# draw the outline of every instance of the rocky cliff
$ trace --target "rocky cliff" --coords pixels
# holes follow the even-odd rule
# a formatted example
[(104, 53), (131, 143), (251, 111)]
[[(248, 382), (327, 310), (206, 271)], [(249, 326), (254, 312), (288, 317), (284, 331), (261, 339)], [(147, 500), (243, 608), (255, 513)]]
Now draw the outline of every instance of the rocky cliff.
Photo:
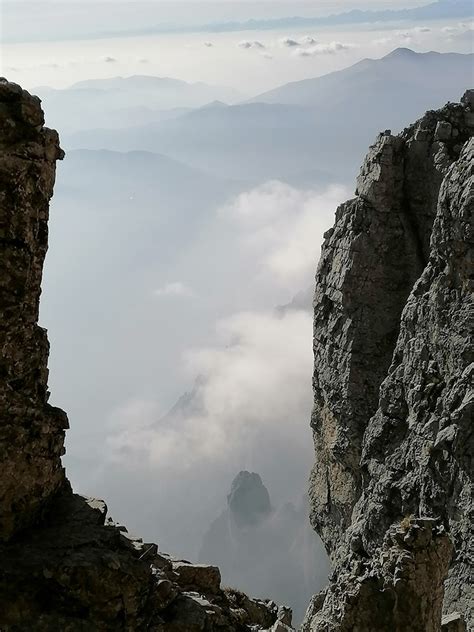
[(370, 150), (358, 178), (356, 198), (338, 208), (334, 227), (326, 235), (316, 279), (314, 307), (314, 409), (312, 419), (316, 459), (310, 482), (313, 526), (321, 535), (335, 566), (327, 592), (313, 598), (303, 628), (308, 631), (348, 631), (433, 632), (440, 629), (443, 610), (445, 630), (464, 630), (466, 624), (474, 627), (473, 510), (473, 333), (474, 91), (467, 91), (460, 104), (449, 104), (437, 112), (431, 111), (397, 137), (384, 131)]
[(39, 100), (17, 86), (0, 78), (0, 346), (2, 350), (0, 372), (0, 626), (2, 632), (150, 631), (199, 632), (272, 629), (282, 631), (290, 629), (291, 615), (287, 609), (278, 609), (274, 602), (254, 601), (237, 591), (222, 588), (219, 569), (213, 566), (195, 565), (159, 554), (156, 544), (147, 544), (129, 535), (125, 528), (106, 519), (107, 507), (102, 501), (85, 498), (72, 493), (61, 464), (67, 418), (64, 412), (48, 405), (47, 372), (48, 346), (46, 332), (37, 325), (43, 262), (47, 248), (49, 202), (53, 192), (56, 160), (63, 158), (56, 133), (45, 128)]

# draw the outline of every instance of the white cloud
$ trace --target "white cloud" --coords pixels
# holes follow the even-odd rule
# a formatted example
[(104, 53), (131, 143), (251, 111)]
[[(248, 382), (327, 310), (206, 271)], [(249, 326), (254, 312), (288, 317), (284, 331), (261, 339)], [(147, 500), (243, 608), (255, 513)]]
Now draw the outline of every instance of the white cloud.
[[(308, 312), (296, 309), (282, 313), (274, 310), (267, 311), (245, 311), (220, 320), (217, 324), (214, 344), (188, 351), (183, 358), (185, 371), (191, 383), (198, 375), (204, 376), (197, 389), (198, 404), (169, 422), (159, 420), (158, 405), (139, 397), (125, 402), (112, 416), (115, 429), (109, 440), (111, 458), (120, 460), (127, 453), (127, 464), (133, 468), (133, 459), (159, 470), (179, 469), (181, 476), (187, 470), (200, 477), (200, 468), (228, 468), (231, 473), (245, 466), (259, 468), (258, 457), (261, 438), (271, 433), (279, 439), (272, 460), (283, 454), (288, 444), (306, 445), (309, 437), (306, 421), (311, 407), (311, 380), (312, 354), (311, 341), (312, 317)], [(301, 190), (274, 180), (240, 195), (218, 211), (219, 220), (228, 222), (245, 252), (244, 256), (254, 259), (256, 272), (265, 275), (268, 283), (288, 289), (291, 295), (312, 285), (323, 233), (332, 223), (336, 207), (348, 194), (342, 186), (332, 186), (323, 192)], [(173, 282), (154, 292), (158, 296), (189, 296), (192, 292), (181, 282)], [(257, 462), (248, 463), (248, 452), (257, 454)]]
[(413, 38), (414, 32), (406, 31), (397, 31), (395, 34), (399, 39), (404, 40), (409, 43)]
[(153, 291), (153, 295), (157, 297), (176, 297), (189, 298), (195, 296), (191, 289), (181, 282), (170, 282), (162, 287), (157, 289)]
[[(122, 500), (125, 487), (139, 488), (143, 494), (152, 495), (155, 514), (166, 505), (169, 521), (160, 518), (160, 540), (174, 544), (173, 550), (179, 553), (181, 543), (200, 538), (199, 530), (220, 508), (215, 503), (225, 496), (229, 484), (237, 472), (243, 469), (260, 472), (277, 504), (298, 497), (305, 484), (313, 457), (309, 420), (312, 402), (311, 382), (312, 366), (312, 315), (300, 302), (285, 310), (274, 309), (280, 303), (288, 303), (291, 297), (312, 285), (323, 233), (332, 224), (335, 210), (347, 193), (342, 187), (330, 187), (324, 192), (299, 190), (281, 182), (270, 182), (237, 196), (218, 211), (216, 222), (224, 222), (223, 231), (230, 234), (242, 259), (251, 263), (256, 288), (270, 288), (271, 302), (266, 308), (241, 311), (219, 319), (206, 341), (184, 352), (179, 369), (188, 385), (202, 375), (191, 396), (184, 397), (170, 415), (164, 415), (159, 403), (148, 392), (125, 396), (122, 404), (110, 415), (105, 464), (116, 498)], [(169, 283), (155, 293), (159, 296), (181, 295), (186, 287), (182, 282)], [(236, 293), (250, 280), (243, 276), (231, 289)], [(198, 533), (188, 533), (184, 527), (191, 522)], [(176, 533), (176, 524), (183, 527)]]
[(474, 22), (469, 22), (465, 23), (461, 22), (454, 26), (444, 27), (441, 29), (442, 33), (446, 36), (449, 41), (459, 41), (466, 40), (471, 42), (471, 45), (474, 40)]
[(238, 47), (242, 48), (243, 49), (263, 49), (265, 48), (265, 44), (264, 44), (260, 41), (255, 40), (253, 41), (247, 40), (243, 40), (238, 43)]
[(457, 32), (459, 30), (458, 27), (454, 26), (453, 27), (449, 26), (441, 28), (442, 32), (449, 34)]
[(311, 342), (312, 320), (310, 313), (292, 310), (283, 317), (273, 313), (241, 313), (219, 322), (217, 328), (218, 344), (214, 346), (190, 351), (185, 358), (186, 366), (190, 378), (197, 375), (206, 376), (198, 391), (202, 410), (166, 424), (156, 424), (159, 418), (158, 406), (152, 402), (138, 399), (126, 402), (112, 414), (111, 421), (116, 430), (109, 439), (110, 458), (120, 460), (127, 453), (127, 466), (134, 467), (134, 461), (143, 465), (144, 460), (157, 469), (176, 470), (182, 477), (186, 470), (195, 470), (195, 476), (200, 476), (200, 468), (230, 464), (231, 471), (241, 468), (249, 449), (258, 448), (258, 441), (267, 433), (281, 436), (280, 455), (284, 452), (285, 442), (300, 443), (309, 437), (308, 421), (311, 404), (311, 373), (312, 359)]
[(298, 41), (289, 37), (285, 37), (285, 38), (280, 39), (280, 42), (281, 46), (290, 48), (299, 46), (300, 44)]
[(435, 51), (441, 38), (443, 40), (453, 41), (467, 39), (472, 35), (473, 24), (463, 22), (459, 22), (458, 24), (436, 28), (427, 26), (417, 26), (407, 29), (390, 31), (390, 34), (385, 37), (375, 39), (371, 42), (376, 46), (384, 46), (390, 44), (394, 46), (404, 46), (417, 43), (432, 46)]
[(220, 215), (227, 218), (240, 230), (243, 245), (256, 259), (256, 265), (260, 273), (266, 275), (272, 282), (291, 289), (308, 287), (313, 279), (322, 234), (332, 223), (335, 210), (338, 204), (347, 198), (347, 190), (340, 186), (332, 186), (322, 193), (309, 190), (300, 190), (278, 181), (272, 181), (242, 194), (219, 211)]
[(317, 44), (308, 48), (299, 48), (293, 52), (297, 56), (306, 57), (322, 55), (329, 55), (338, 53), (346, 51), (354, 47), (352, 45), (347, 43), (343, 43), (338, 41), (334, 41), (324, 44), (323, 43)]
[(314, 45), (318, 44), (318, 42), (314, 37), (310, 36), (304, 36), (300, 41), (301, 45)]
[(381, 46), (389, 44), (394, 41), (392, 37), (385, 37), (383, 38), (378, 38), (374, 40), (373, 41), (372, 43), (377, 46)]

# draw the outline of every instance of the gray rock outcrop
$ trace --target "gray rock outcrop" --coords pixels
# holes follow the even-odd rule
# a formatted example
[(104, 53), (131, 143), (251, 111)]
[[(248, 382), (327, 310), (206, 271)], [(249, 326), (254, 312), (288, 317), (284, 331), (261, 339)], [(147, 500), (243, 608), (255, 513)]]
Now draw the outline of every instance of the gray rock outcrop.
[(433, 632), (441, 629), (442, 609), (448, 617), (455, 612), (473, 626), (474, 606), (472, 537), (473, 499), (473, 335), (474, 91), (467, 91), (460, 104), (449, 104), (437, 112), (431, 111), (397, 137), (383, 132), (370, 150), (358, 179), (356, 197), (337, 209), (335, 225), (326, 235), (316, 279), (314, 334), (314, 409), (312, 419), (316, 457), (310, 484), (313, 526), (320, 534), (336, 567), (327, 591), (312, 600), (303, 629), (310, 631), (348, 631)]
[(48, 243), (48, 212), (54, 184), (56, 160), (63, 158), (56, 132), (46, 129), (39, 100), (16, 85), (0, 78), (0, 344), (2, 351), (0, 363), (0, 629), (4, 632), (86, 632), (118, 631), (225, 632), (269, 629), (281, 619), (277, 606), (272, 602), (250, 599), (238, 591), (222, 588), (219, 569), (206, 565), (195, 565), (160, 554), (156, 545), (131, 536), (125, 528), (106, 518), (106, 503), (73, 494), (61, 463), (67, 419), (65, 412), (48, 405), (48, 342), (45, 330), (37, 325), (43, 263)]

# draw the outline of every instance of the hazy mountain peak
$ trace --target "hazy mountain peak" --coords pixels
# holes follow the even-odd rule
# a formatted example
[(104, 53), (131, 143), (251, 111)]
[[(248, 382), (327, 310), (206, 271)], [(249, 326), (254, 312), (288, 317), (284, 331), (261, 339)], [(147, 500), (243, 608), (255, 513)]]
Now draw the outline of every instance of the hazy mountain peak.
[[(347, 68), (318, 77), (286, 84), (255, 97), (251, 102), (264, 103), (275, 103), (333, 108), (335, 104), (347, 102), (346, 108), (354, 107), (354, 100), (359, 99), (364, 105), (364, 109), (389, 94), (387, 105), (393, 102), (393, 95), (400, 95), (409, 90), (412, 99), (415, 94), (420, 103), (440, 105), (448, 99), (456, 99), (472, 79), (472, 63), (474, 55), (454, 53), (418, 53), (409, 48), (399, 47), (380, 59), (364, 59)], [(390, 65), (390, 73), (386, 72), (385, 66), (394, 60), (400, 63)], [(419, 63), (403, 63), (415, 61)]]
[(241, 471), (235, 478), (232, 483), (230, 493), (227, 498), (230, 511), (235, 523), (239, 526), (253, 525), (258, 523), (261, 519), (270, 514), (271, 510), (271, 506), (269, 494), (267, 488), (265, 487), (259, 474), (246, 471)]
[(163, 77), (151, 75), (130, 75), (128, 76), (117, 76), (108, 78), (83, 80), (72, 84), (69, 89), (85, 89), (89, 88), (110, 89), (115, 89), (124, 86), (139, 86), (144, 88), (151, 87), (162, 87), (166, 86), (181, 87), (196, 85), (204, 86), (206, 84), (193, 84), (179, 79), (168, 77)]
[(229, 105), (222, 101), (218, 100), (214, 100), (214, 101), (204, 105), (200, 108), (201, 110), (206, 109), (213, 109), (222, 108), (229, 107), (227, 106)]
[(406, 47), (398, 47), (383, 57), (382, 59), (399, 58), (409, 58), (420, 57), (423, 53), (418, 53), (411, 49)]

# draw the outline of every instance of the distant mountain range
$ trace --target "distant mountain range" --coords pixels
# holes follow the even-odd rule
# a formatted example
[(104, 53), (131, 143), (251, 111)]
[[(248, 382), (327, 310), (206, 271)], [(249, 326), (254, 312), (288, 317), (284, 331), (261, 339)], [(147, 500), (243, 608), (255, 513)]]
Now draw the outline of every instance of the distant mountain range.
[[(61, 3), (62, 14), (55, 9), (55, 3), (43, 2), (28, 3), (30, 14), (26, 19), (18, 20), (18, 1), (5, 0), (2, 4), (2, 16), (4, 23), (3, 34), (5, 43), (22, 42), (53, 41), (64, 40), (67, 33), (67, 40), (79, 40), (118, 37), (131, 37), (171, 33), (218, 33), (265, 30), (319, 28), (343, 25), (428, 21), (435, 20), (463, 19), (472, 17), (473, 9), (471, 0), (439, 0), (419, 7), (369, 10), (356, 9), (324, 16), (304, 16), (292, 15), (276, 18), (255, 18), (243, 20), (235, 20), (199, 21), (199, 14), (192, 18), (187, 16), (184, 25), (181, 20), (164, 21), (150, 2), (118, 3), (114, 9), (115, 16), (111, 16), (105, 5), (102, 13), (97, 13), (98, 9), (94, 7), (94, 15), (104, 17), (93, 22), (82, 19), (88, 8), (81, 9), (79, 3)], [(63, 5), (74, 5), (72, 12), (64, 11)], [(45, 24), (46, 28), (38, 28), (38, 22)], [(88, 3), (83, 3), (84, 7), (88, 7)]]
[(175, 79), (141, 75), (126, 77), (119, 77), (81, 81), (63, 89), (55, 89), (48, 87), (37, 87), (32, 91), (42, 99), (49, 126), (62, 130), (76, 130), (83, 129), (86, 122), (87, 127), (120, 128), (136, 124), (168, 120), (181, 115), (192, 109), (216, 102), (235, 103), (242, 99), (242, 95), (232, 88), (213, 86), (201, 82), (191, 83)]
[[(379, 131), (389, 125), (396, 131), (423, 114), (426, 109), (457, 99), (472, 82), (473, 55), (429, 53), (417, 53), (401, 47), (381, 59), (366, 59), (344, 70), (313, 79), (287, 84), (244, 103), (228, 106), (219, 103), (156, 120), (149, 123), (114, 129), (95, 129), (61, 134), (65, 148), (106, 148), (118, 151), (147, 150), (163, 154), (220, 177), (255, 181), (281, 179), (297, 185), (315, 187), (334, 180), (351, 181), (354, 175), (354, 165), (359, 164), (367, 147)], [(81, 89), (74, 92), (80, 102)]]
[(250, 102), (276, 103), (332, 109), (342, 106), (354, 110), (370, 104), (372, 111), (381, 109), (385, 119), (390, 118), (391, 112), (384, 107), (405, 100), (407, 108), (419, 107), (419, 115), (432, 104), (440, 105), (447, 99), (461, 96), (460, 92), (474, 80), (474, 55), (468, 54), (428, 52), (419, 53), (407, 48), (399, 48), (380, 59), (365, 59), (345, 69), (312, 79), (289, 83), (253, 98)]
[(209, 32), (227, 32), (257, 30), (276, 30), (284, 28), (294, 28), (317, 27), (384, 22), (411, 21), (422, 21), (464, 18), (473, 17), (473, 5), (471, 0), (439, 0), (420, 7), (396, 9), (370, 10), (362, 10), (358, 9), (322, 17), (291, 17), (275, 19), (252, 19), (241, 22), (225, 22), (218, 24), (206, 25), (195, 30), (201, 30)]

